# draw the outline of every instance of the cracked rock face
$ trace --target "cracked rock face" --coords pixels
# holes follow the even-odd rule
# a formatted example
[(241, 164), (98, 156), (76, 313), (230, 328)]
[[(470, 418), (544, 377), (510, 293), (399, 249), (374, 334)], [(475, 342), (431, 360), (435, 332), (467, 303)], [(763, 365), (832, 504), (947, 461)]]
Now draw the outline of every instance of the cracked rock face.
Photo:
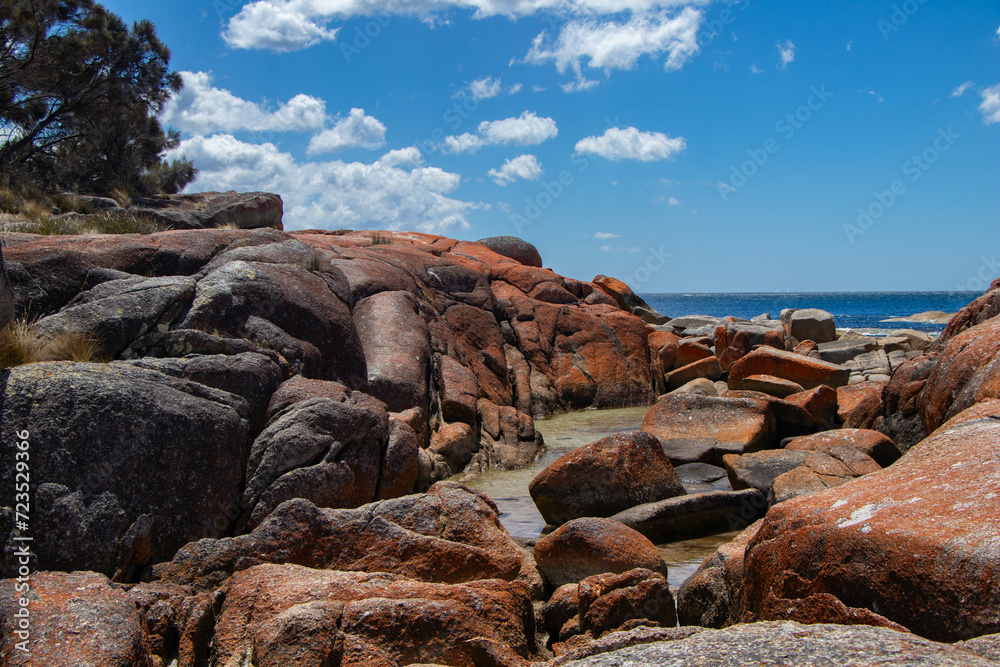
[(936, 641), (954, 641), (1000, 631), (1000, 589), (992, 585), (1000, 552), (1000, 420), (980, 419), (957, 425), (922, 442), (890, 467), (832, 489), (781, 503), (770, 510), (746, 550), (742, 602), (731, 610), (731, 622), (785, 619), (809, 622), (863, 623), (903, 627)]

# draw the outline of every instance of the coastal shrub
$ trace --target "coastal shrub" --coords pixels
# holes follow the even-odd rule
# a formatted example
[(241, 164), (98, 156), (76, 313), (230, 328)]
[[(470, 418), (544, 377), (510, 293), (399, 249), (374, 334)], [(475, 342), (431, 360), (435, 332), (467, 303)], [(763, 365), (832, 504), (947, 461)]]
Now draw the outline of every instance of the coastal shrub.
[(371, 245), (388, 245), (393, 243), (391, 236), (385, 232), (376, 232), (372, 234)]
[(158, 39), (154, 24), (144, 19), (130, 24), (93, 0), (7, 0), (0, 5), (0, 95), (0, 121), (6, 141), (0, 142), (0, 185), (15, 187), (41, 187), (48, 191), (69, 189), (108, 195), (117, 187), (135, 194), (176, 193), (197, 175), (192, 163), (183, 159), (167, 163), (162, 155), (181, 144), (178, 131), (164, 129), (157, 118), (167, 101), (183, 87), (180, 75), (169, 70), (170, 50)]

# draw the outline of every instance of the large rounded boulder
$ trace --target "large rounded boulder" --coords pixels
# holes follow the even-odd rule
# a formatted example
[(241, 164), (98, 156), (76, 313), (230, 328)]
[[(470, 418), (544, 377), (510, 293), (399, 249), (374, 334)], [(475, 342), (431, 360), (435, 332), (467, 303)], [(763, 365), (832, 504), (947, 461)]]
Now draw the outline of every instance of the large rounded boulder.
[(481, 239), (477, 242), (498, 254), (516, 261), (525, 266), (542, 268), (542, 260), (538, 251), (534, 245), (520, 238), (513, 236), (498, 236)]
[(557, 526), (576, 518), (589, 516), (606, 517), (634, 506), (684, 494), (684, 489), (657, 438), (645, 433), (634, 432), (614, 435), (582, 447), (558, 459), (533, 479), (528, 488), (532, 498), (547, 523)]

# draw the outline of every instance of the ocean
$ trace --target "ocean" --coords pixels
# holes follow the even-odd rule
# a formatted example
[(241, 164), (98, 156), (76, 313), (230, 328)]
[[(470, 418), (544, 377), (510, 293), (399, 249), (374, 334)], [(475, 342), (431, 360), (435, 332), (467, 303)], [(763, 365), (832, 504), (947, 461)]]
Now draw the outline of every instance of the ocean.
[(885, 319), (903, 317), (930, 311), (956, 312), (983, 293), (980, 292), (845, 292), (841, 293), (703, 294), (639, 294), (643, 299), (659, 312), (670, 317), (689, 315), (702, 315), (718, 317), (732, 316), (747, 319), (766, 313), (777, 320), (783, 308), (818, 308), (834, 314), (838, 329), (849, 329), (877, 335), (895, 329), (914, 329), (933, 334), (940, 334), (945, 328), (944, 324), (922, 323), (885, 323)]

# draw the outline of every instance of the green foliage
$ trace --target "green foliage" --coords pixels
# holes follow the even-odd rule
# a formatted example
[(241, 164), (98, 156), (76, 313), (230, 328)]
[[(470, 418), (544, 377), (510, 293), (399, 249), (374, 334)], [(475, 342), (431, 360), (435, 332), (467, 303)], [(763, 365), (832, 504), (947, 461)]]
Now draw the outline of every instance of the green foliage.
[(160, 155), (179, 144), (177, 132), (165, 132), (155, 117), (169, 98), (182, 87), (179, 75), (168, 70), (170, 51), (158, 40), (153, 24), (142, 20), (129, 27), (122, 19), (91, 0), (0, 0), (0, 185), (32, 183), (50, 190), (66, 189), (105, 194), (117, 186), (137, 195), (176, 191), (192, 180), (196, 172), (190, 162), (164, 163)]

